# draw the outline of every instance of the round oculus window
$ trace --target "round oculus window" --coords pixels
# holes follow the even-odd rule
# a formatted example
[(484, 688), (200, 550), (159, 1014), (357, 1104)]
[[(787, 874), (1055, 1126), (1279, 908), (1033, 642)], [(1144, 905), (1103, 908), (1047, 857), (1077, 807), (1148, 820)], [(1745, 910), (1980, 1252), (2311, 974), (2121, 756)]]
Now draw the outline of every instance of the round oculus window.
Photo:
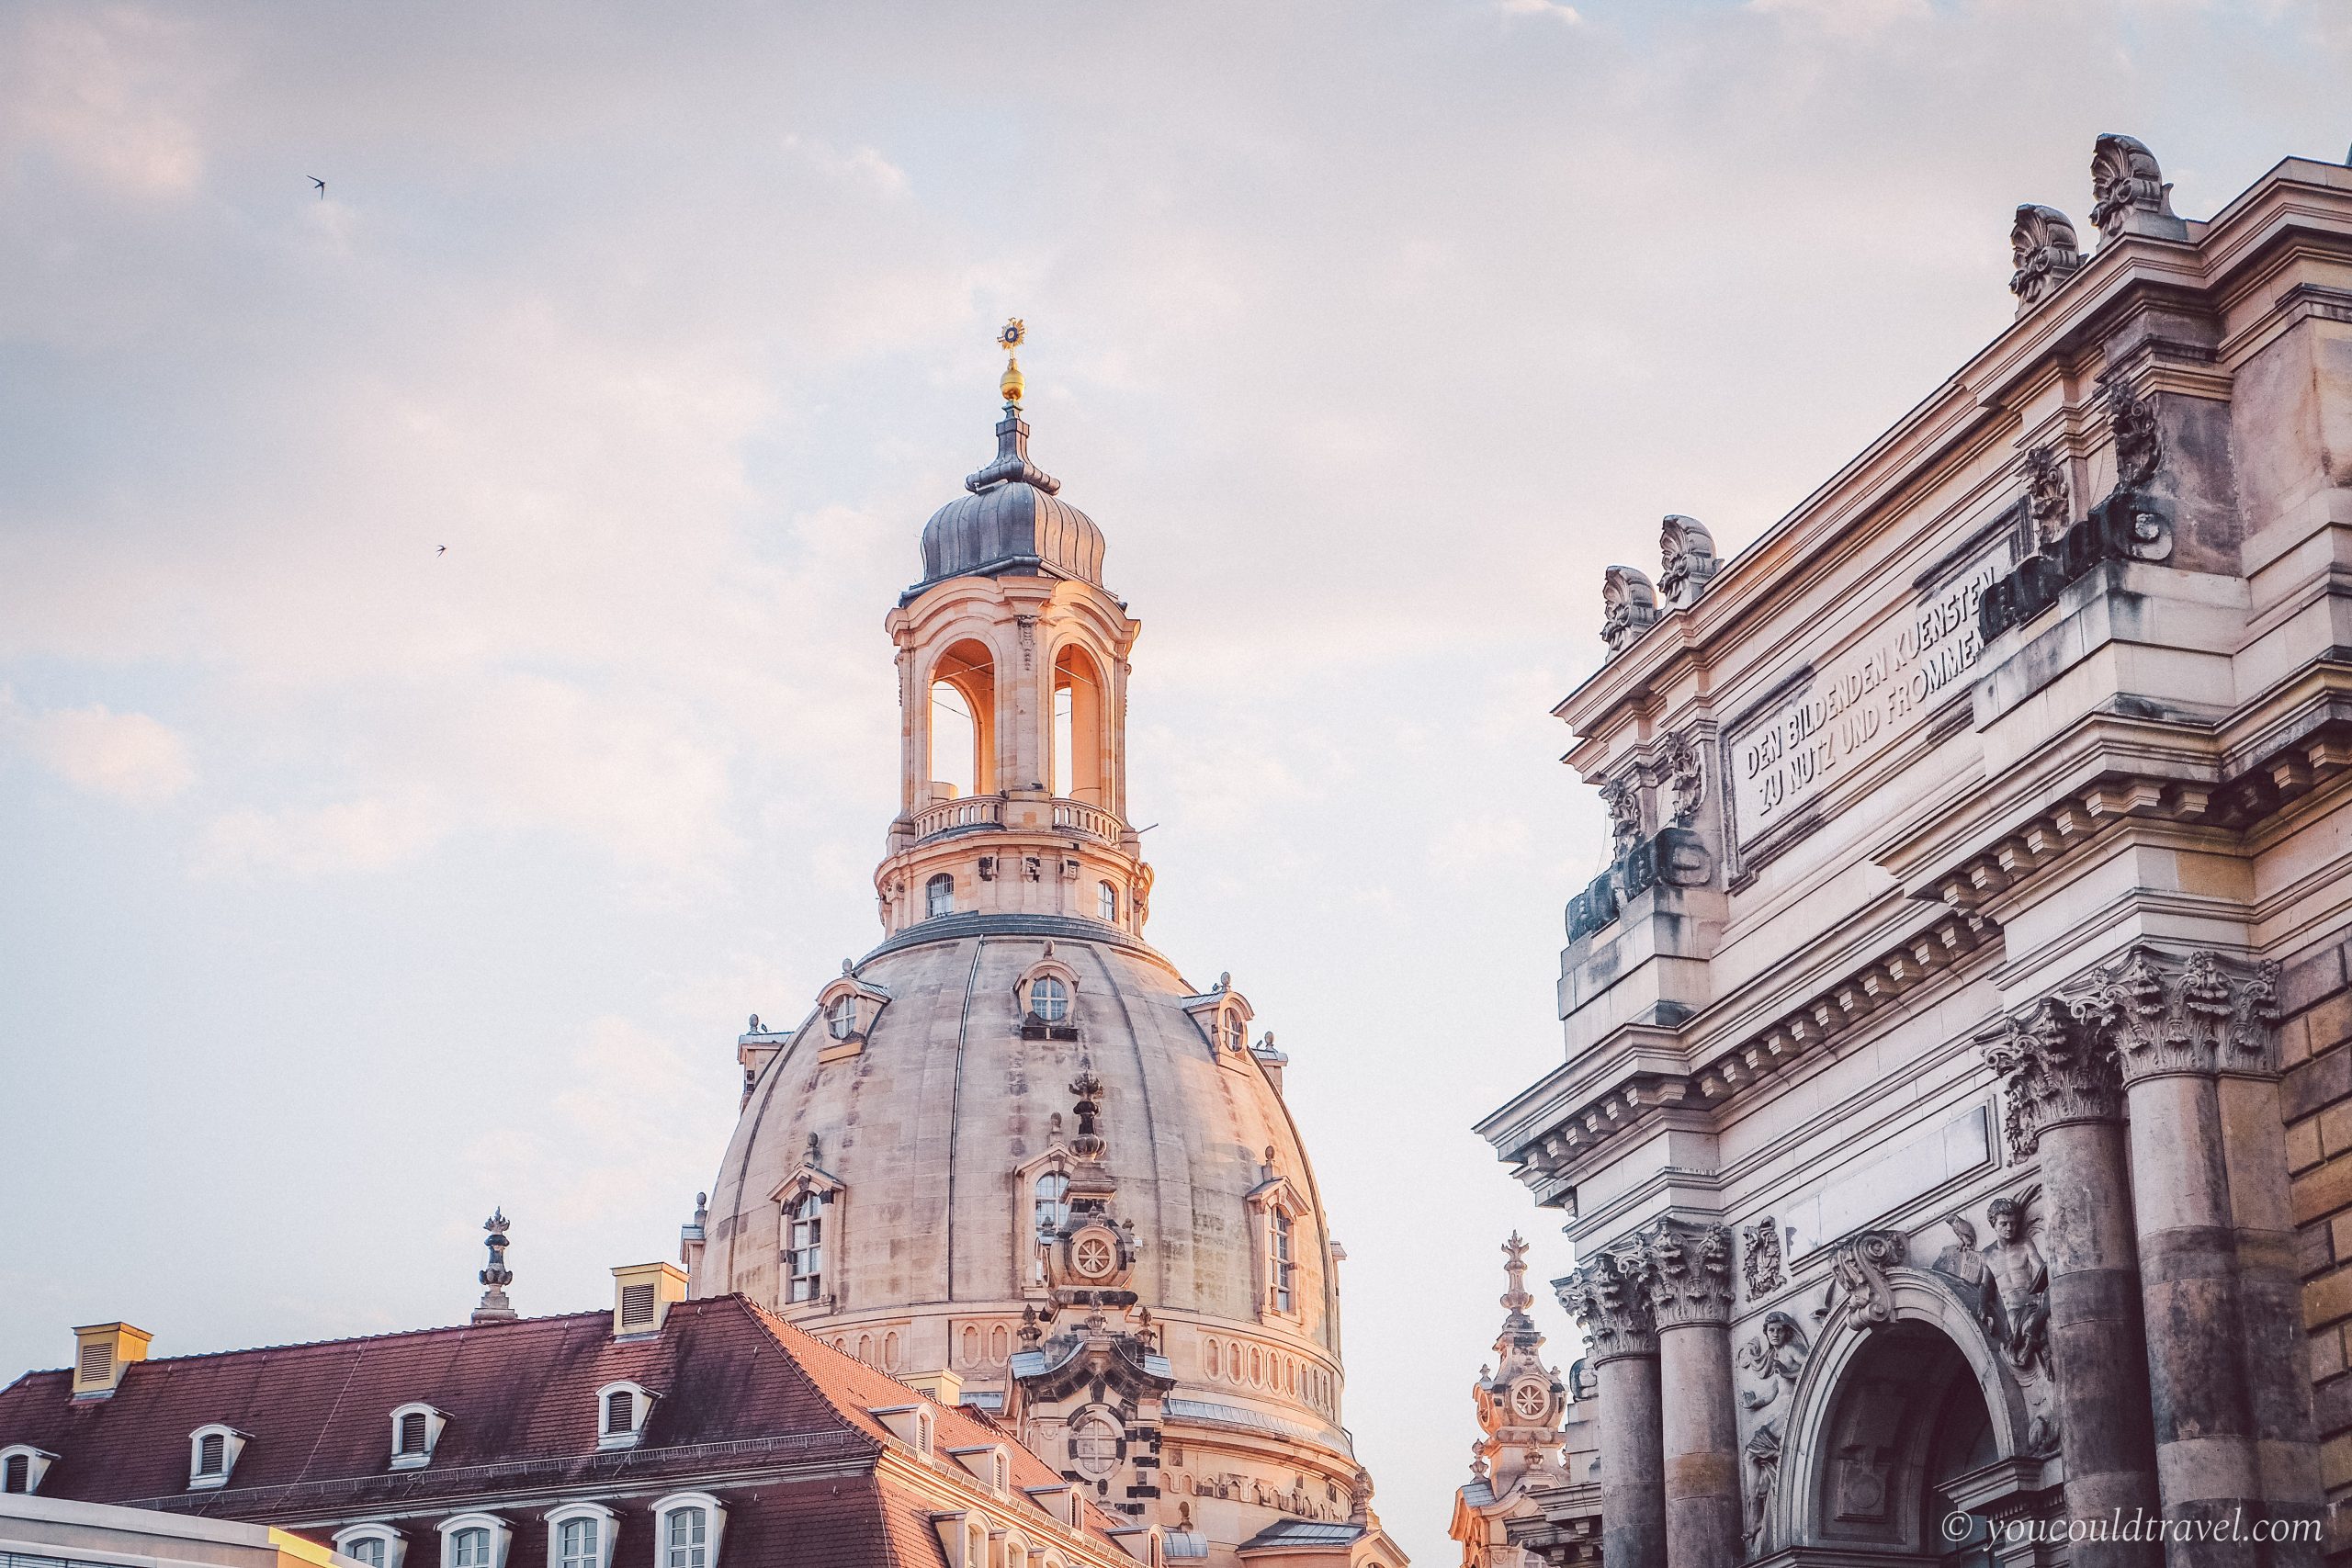
[(1532, 1419), (1540, 1417), (1548, 1406), (1550, 1397), (1547, 1390), (1540, 1384), (1531, 1382), (1518, 1384), (1513, 1391), (1510, 1403), (1515, 1413), (1524, 1418)]
[(1116, 1249), (1111, 1237), (1100, 1232), (1086, 1232), (1075, 1238), (1070, 1248), (1073, 1270), (1085, 1279), (1099, 1279), (1111, 1273), (1116, 1263)]

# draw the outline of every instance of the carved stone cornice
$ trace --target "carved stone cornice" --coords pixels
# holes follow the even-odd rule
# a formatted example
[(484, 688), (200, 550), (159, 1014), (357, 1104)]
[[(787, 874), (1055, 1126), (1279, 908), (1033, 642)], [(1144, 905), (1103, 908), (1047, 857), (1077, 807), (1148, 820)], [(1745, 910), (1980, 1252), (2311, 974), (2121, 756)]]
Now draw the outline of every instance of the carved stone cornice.
[(2135, 944), (2121, 958), (2064, 993), (2075, 1018), (2099, 1032), (2113, 1051), (2125, 1085), (2165, 1075), (2227, 1073), (2274, 1077), (2279, 1068), (2277, 1028), (2278, 964), (2274, 962), (2251, 963), (2201, 949), (2177, 955), (2145, 944)]
[(2122, 1083), (2112, 1042), (2080, 1017), (2069, 1003), (2053, 995), (2010, 1017), (1978, 1038), (1986, 1064), (2004, 1076), (2005, 1127), (2012, 1159), (2025, 1159), (2036, 1151), (2041, 1132), (2051, 1127), (2082, 1122), (2121, 1122), (2123, 1111)]
[(1637, 1247), (1597, 1253), (1590, 1261), (1554, 1283), (1561, 1305), (1579, 1322), (1592, 1341), (1594, 1364), (1627, 1356), (1656, 1356), (1657, 1348), (1657, 1327), (1646, 1276), (1650, 1266), (1643, 1250)]
[(1736, 1298), (1731, 1232), (1723, 1224), (1699, 1225), (1663, 1218), (1643, 1231), (1637, 1240), (1647, 1266), (1645, 1282), (1657, 1326), (1661, 1329), (1697, 1325), (1728, 1325)]

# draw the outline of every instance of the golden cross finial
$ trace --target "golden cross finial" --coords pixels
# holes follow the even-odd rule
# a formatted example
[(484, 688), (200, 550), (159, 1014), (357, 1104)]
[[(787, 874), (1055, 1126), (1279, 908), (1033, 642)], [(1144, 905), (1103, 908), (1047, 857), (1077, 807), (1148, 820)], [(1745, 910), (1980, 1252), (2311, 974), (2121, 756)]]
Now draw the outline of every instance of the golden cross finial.
[(1017, 406), (1021, 403), (1024, 384), (1017, 361), (1016, 349), (1025, 342), (1025, 325), (1021, 318), (1011, 318), (994, 340), (1008, 352), (1008, 365), (1001, 382), (1001, 390), (1008, 405)]

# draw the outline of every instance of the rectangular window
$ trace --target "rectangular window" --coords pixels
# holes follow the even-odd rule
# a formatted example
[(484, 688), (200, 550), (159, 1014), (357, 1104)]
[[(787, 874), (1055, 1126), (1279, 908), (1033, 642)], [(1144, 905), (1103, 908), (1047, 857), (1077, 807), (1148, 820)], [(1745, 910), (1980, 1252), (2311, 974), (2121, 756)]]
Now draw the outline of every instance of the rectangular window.
[(427, 1417), (423, 1412), (409, 1412), (401, 1418), (398, 1451), (404, 1455), (424, 1454), (427, 1448)]
[(82, 1348), (79, 1360), (80, 1381), (86, 1384), (105, 1382), (112, 1371), (113, 1347), (106, 1341), (96, 1340), (85, 1344)]
[(599, 1568), (599, 1521), (592, 1518), (572, 1518), (563, 1522), (560, 1529), (558, 1568)]
[(491, 1568), (491, 1535), (487, 1529), (470, 1528), (458, 1531), (453, 1543), (453, 1568)]
[(21, 1494), (29, 1492), (29, 1457), (22, 1454), (9, 1456), (6, 1462), (5, 1477), (0, 1477), (0, 1493)]
[(1292, 1222), (1287, 1213), (1278, 1208), (1272, 1211), (1272, 1265), (1274, 1306), (1278, 1312), (1288, 1313), (1295, 1311), (1295, 1262), (1293, 1253)]
[(609, 1434), (627, 1433), (634, 1427), (634, 1398), (628, 1391), (616, 1391), (607, 1397), (605, 1431)]
[(651, 1283), (625, 1285), (621, 1292), (623, 1325), (651, 1323), (654, 1317), (655, 1288)]
[(707, 1568), (707, 1529), (705, 1510), (699, 1507), (683, 1507), (673, 1510), (667, 1517), (665, 1562), (662, 1568)]
[(370, 1568), (384, 1568), (386, 1542), (380, 1538), (371, 1537), (353, 1540), (345, 1550), (345, 1554)]
[(794, 1210), (788, 1240), (786, 1265), (788, 1279), (787, 1302), (797, 1303), (818, 1300), (822, 1291), (823, 1252), (822, 1199), (818, 1193), (806, 1192)]
[(208, 1476), (219, 1474), (223, 1469), (225, 1451), (225, 1438), (221, 1434), (207, 1434), (199, 1441), (198, 1474)]

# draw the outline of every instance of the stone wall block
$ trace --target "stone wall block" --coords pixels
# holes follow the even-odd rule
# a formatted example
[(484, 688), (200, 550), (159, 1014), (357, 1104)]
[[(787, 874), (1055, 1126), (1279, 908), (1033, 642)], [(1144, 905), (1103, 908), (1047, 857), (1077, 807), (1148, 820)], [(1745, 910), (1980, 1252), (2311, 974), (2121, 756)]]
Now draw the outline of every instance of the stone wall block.
[(2342, 944), (2333, 942), (2283, 964), (2279, 986), (2279, 1005), (2283, 1012), (2295, 1015), (2347, 988), (2346, 952)]

